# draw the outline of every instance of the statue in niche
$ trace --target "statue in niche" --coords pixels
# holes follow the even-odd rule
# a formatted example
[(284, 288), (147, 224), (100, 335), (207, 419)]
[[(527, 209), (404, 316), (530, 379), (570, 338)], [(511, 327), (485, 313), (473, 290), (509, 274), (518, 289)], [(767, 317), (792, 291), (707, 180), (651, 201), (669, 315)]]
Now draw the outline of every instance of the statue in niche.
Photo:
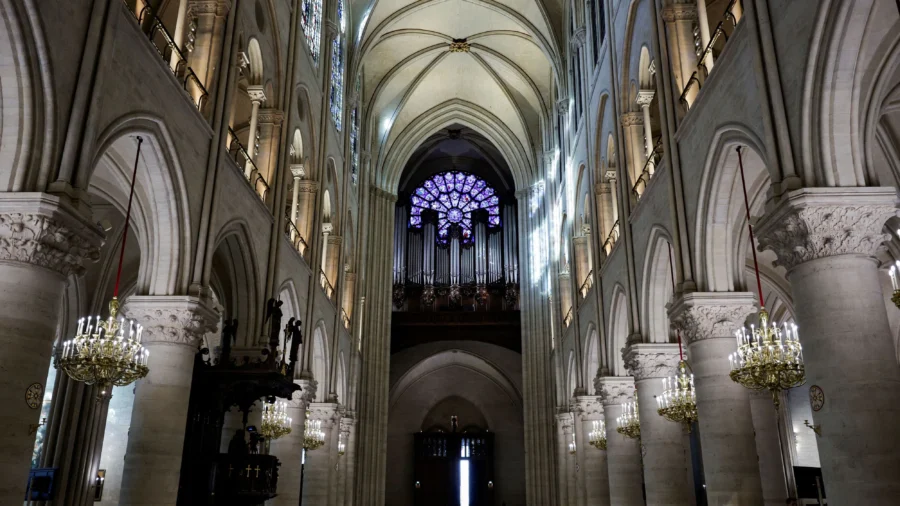
[(294, 317), (291, 317), (283, 330), (284, 332), (284, 340), (282, 346), (281, 359), (282, 369), (283, 373), (286, 369), (288, 354), (287, 349), (288, 343), (291, 339), (291, 334), (295, 319)]
[(299, 353), (299, 349), (302, 344), (302, 330), (301, 332), (302, 321), (298, 319), (293, 322), (293, 326), (290, 330), (291, 347), (290, 350), (290, 373), (289, 377), (293, 377), (293, 374), (296, 368)]
[(283, 315), (281, 308), (284, 302), (271, 298), (267, 301), (266, 318), (265, 323), (270, 323), (269, 338), (269, 347), (272, 351), (273, 355), (273, 360), (278, 348), (278, 340), (281, 327), (281, 319)]
[(228, 320), (224, 320), (222, 334), (221, 351), (219, 363), (226, 364), (230, 362), (231, 349), (233, 344), (236, 344), (236, 336), (238, 324), (238, 319), (233, 319), (229, 322)]

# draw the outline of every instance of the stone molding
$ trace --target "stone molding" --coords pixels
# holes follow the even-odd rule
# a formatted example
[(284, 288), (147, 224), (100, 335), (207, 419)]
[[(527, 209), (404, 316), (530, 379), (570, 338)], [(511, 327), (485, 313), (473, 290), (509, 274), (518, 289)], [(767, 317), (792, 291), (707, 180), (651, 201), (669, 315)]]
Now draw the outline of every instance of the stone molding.
[(100, 228), (81, 215), (58, 197), (44, 193), (17, 193), (0, 193), (0, 261), (18, 262), (46, 268), (65, 276), (83, 274), (86, 268), (82, 265), (85, 260), (95, 261), (99, 259), (99, 252), (104, 236)]
[(604, 415), (603, 405), (600, 396), (576, 396), (574, 404), (574, 411), (576, 415), (580, 416), (585, 420), (598, 420), (603, 419)]
[(299, 397), (293, 398), (288, 402), (288, 406), (294, 408), (299, 408), (304, 410), (312, 403), (315, 398), (318, 384), (316, 380), (312, 379), (296, 379), (293, 383), (300, 385), (301, 389)]
[[(355, 430), (356, 424), (356, 419), (352, 417), (347, 416), (343, 416), (340, 420), (339, 430), (346, 435)], [(344, 440), (345, 444), (346, 444), (346, 439)]]
[(622, 377), (606, 376), (595, 379), (595, 387), (603, 405), (604, 406), (620, 405), (634, 400), (635, 387), (633, 377)]
[(125, 301), (122, 311), (127, 317), (134, 319), (143, 326), (143, 344), (164, 344), (196, 347), (202, 337), (206, 334), (215, 331), (219, 320), (219, 314), (199, 298), (191, 296), (130, 296)]
[(637, 343), (627, 347), (623, 355), (626, 369), (634, 376), (636, 380), (654, 379), (672, 376), (676, 373), (677, 367), (680, 359), (677, 344), (665, 343)]
[(273, 108), (267, 108), (263, 109), (260, 109), (258, 113), (258, 122), (261, 124), (273, 124), (277, 126), (282, 124), (284, 119), (284, 114), (281, 110)]
[(381, 198), (389, 201), (390, 202), (396, 202), (397, 196), (388, 191), (382, 189), (376, 186), (372, 185), (370, 188), (370, 193), (375, 197)]
[(304, 164), (290, 164), (289, 169), (292, 175), (295, 179), (302, 180), (305, 176), (305, 169)]
[(316, 193), (319, 187), (318, 182), (309, 180), (301, 180), (298, 184), (298, 192), (305, 193)]
[(728, 338), (733, 339), (734, 332), (743, 325), (747, 317), (758, 309), (756, 298), (751, 292), (692, 292), (684, 295), (669, 306), (668, 311), (669, 317), (675, 327), (681, 331), (687, 345), (703, 340), (713, 338)]
[(670, 5), (664, 8), (662, 14), (663, 20), (668, 23), (678, 21), (693, 21), (697, 20), (698, 16), (696, 5), (692, 3), (676, 4)]
[(586, 29), (583, 25), (575, 30), (572, 34), (571, 39), (571, 45), (577, 49), (583, 47), (586, 41), (587, 35)]
[(569, 113), (570, 107), (570, 102), (568, 98), (564, 99), (559, 99), (556, 104), (557, 110), (558, 115), (565, 115)]
[(307, 409), (309, 419), (321, 421), (323, 428), (330, 429), (337, 423), (339, 422), (342, 416), (340, 404), (334, 403), (314, 403), (309, 404)]
[(226, 16), (230, 10), (230, 2), (223, 0), (191, 0), (188, 10), (189, 16), (193, 16), (205, 14), (213, 14), (217, 16)]
[(556, 150), (548, 150), (543, 152), (543, 159), (546, 166), (550, 167), (556, 159), (557, 155)]
[(602, 183), (595, 183), (595, 194), (599, 196), (602, 195), (611, 193), (611, 185), (607, 182)]
[(324, 19), (322, 22), (322, 33), (324, 37), (324, 42), (330, 44), (334, 39), (340, 32), (340, 28), (338, 24), (334, 21), (329, 19)]
[(644, 122), (644, 118), (642, 113), (638, 112), (626, 112), (621, 115), (620, 119), (622, 127), (643, 126)]
[(885, 242), (890, 240), (890, 234), (882, 233), (886, 220), (898, 214), (895, 188), (876, 187), (860, 187), (856, 188), (805, 188), (789, 192), (758, 224), (759, 252), (770, 248), (778, 257), (774, 264), (790, 270), (800, 264), (817, 259), (840, 255), (857, 254), (874, 257)]

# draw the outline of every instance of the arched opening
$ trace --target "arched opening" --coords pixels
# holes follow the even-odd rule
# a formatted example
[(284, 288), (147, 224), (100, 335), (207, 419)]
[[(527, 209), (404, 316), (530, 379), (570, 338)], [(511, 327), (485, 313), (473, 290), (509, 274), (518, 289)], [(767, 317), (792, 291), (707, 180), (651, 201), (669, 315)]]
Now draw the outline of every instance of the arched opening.
[(276, 159), (273, 146), (277, 144), (276, 131), (271, 120), (261, 121), (260, 109), (269, 100), (273, 100), (271, 86), (267, 86), (265, 81), (266, 77), (260, 45), (258, 39), (252, 37), (240, 53), (239, 70), (237, 77), (237, 88), (231, 106), (231, 115), (227, 140), (227, 147), (232, 159), (251, 187), (264, 201), (269, 197), (269, 190)]
[(318, 383), (316, 391), (315, 402), (325, 402), (327, 397), (327, 392), (329, 385), (328, 373), (330, 368), (328, 337), (323, 324), (319, 324), (314, 331), (312, 345), (312, 352), (311, 371), (315, 380)]

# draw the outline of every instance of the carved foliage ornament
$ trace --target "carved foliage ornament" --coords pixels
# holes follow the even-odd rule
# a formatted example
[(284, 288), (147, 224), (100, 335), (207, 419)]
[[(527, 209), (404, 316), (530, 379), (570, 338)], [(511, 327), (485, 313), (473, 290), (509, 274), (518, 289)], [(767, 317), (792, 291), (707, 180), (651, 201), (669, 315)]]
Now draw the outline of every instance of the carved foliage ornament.
[(597, 396), (580, 396), (576, 398), (574, 406), (575, 413), (587, 420), (602, 419), (603, 417), (603, 406), (599, 397)]
[(693, 21), (697, 19), (697, 9), (695, 4), (686, 4), (673, 4), (663, 9), (663, 18), (665, 22), (684, 21)]
[(599, 394), (604, 406), (619, 405), (633, 401), (634, 389), (634, 385), (632, 381), (618, 379), (613, 381), (605, 380), (601, 380), (595, 383), (599, 388)]
[(898, 212), (892, 205), (875, 205), (852, 206), (831, 205), (795, 207), (772, 217), (765, 226), (761, 227), (759, 239), (759, 251), (770, 249), (777, 255), (776, 266), (783, 266), (789, 270), (798, 265), (813, 260), (843, 254), (859, 254), (874, 256), (884, 241), (889, 240), (890, 236), (881, 232), (885, 222)]
[(151, 303), (142, 301), (136, 304), (127, 301), (123, 312), (143, 325), (143, 343), (160, 343), (195, 346), (206, 333), (215, 331), (217, 318), (213, 311), (196, 303), (185, 303), (176, 305), (162, 304), (155, 306)]
[(675, 375), (679, 357), (678, 353), (674, 351), (646, 350), (641, 350), (634, 347), (627, 347), (623, 356), (626, 369), (629, 370), (636, 380), (670, 377)]
[(732, 337), (735, 330), (743, 325), (744, 320), (757, 308), (751, 304), (716, 304), (712, 303), (692, 306), (687, 308), (679, 314), (672, 316), (674, 326), (681, 331), (683, 336), (688, 344), (702, 340), (713, 338)]
[(100, 231), (95, 230), (75, 230), (61, 223), (56, 218), (44, 214), (20, 213), (0, 213), (0, 260), (15, 261), (31, 264), (47, 268), (67, 276), (71, 274), (81, 275), (84, 271), (82, 264), (84, 259), (95, 261), (99, 258)]

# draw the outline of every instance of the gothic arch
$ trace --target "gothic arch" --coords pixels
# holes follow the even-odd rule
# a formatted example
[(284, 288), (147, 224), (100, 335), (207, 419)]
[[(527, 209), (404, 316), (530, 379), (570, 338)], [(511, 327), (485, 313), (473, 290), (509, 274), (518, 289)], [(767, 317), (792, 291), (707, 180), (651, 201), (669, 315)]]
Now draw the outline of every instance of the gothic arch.
[(610, 362), (609, 366), (610, 374), (614, 376), (623, 376), (627, 375), (622, 352), (626, 346), (628, 335), (629, 319), (626, 293), (621, 284), (617, 283), (613, 288), (609, 314), (609, 327), (607, 335), (608, 351), (607, 355)]
[(670, 341), (669, 323), (666, 306), (672, 298), (673, 292), (671, 271), (673, 267), (670, 261), (671, 235), (663, 227), (656, 225), (651, 230), (643, 265), (642, 285), (641, 292), (643, 341), (654, 343), (666, 343)]
[(259, 310), (263, 308), (258, 271), (259, 265), (253, 251), (248, 224), (242, 220), (234, 220), (223, 227), (219, 232), (214, 243), (212, 263), (212, 277), (217, 279), (220, 287), (222, 300), (219, 301), (225, 309), (224, 317), (230, 319), (238, 319), (238, 346), (254, 347), (262, 324), (258, 319)]
[(99, 136), (89, 170), (79, 172), (75, 186), (97, 192), (103, 195), (124, 214), (126, 208), (136, 151), (136, 136), (142, 136), (141, 158), (138, 162), (133, 209), (133, 226), (141, 245), (142, 263), (138, 284), (139, 293), (149, 295), (184, 293), (187, 288), (192, 253), (191, 248), (193, 233), (191, 225), (190, 212), (182, 170), (170, 133), (162, 119), (145, 113), (133, 113), (113, 120)]
[(597, 330), (593, 322), (588, 324), (586, 335), (588, 336), (585, 342), (585, 350), (583, 354), (584, 365), (583, 370), (584, 379), (583, 383), (589, 393), (593, 391), (593, 379), (599, 375), (600, 363), (600, 345), (599, 338)]
[(315, 402), (325, 402), (329, 389), (330, 354), (329, 339), (325, 324), (323, 320), (319, 320), (316, 325), (313, 332), (312, 347), (312, 354), (310, 368), (313, 376), (317, 383)]

